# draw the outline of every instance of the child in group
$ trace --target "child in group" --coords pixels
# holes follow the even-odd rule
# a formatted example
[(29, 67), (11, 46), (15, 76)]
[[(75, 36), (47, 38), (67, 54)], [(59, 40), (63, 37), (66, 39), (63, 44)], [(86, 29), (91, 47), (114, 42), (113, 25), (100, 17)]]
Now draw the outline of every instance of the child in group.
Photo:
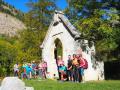
[(47, 62), (43, 61), (42, 64), (42, 70), (44, 79), (46, 79), (47, 69)]
[(63, 64), (61, 64), (59, 68), (59, 72), (61, 76), (61, 80), (63, 81), (67, 79), (63, 77), (66, 76), (67, 71), (67, 67)]
[(21, 77), (23, 81), (24, 78), (28, 78), (27, 75), (26, 70), (27, 64), (23, 64), (21, 67)]
[(64, 61), (63, 61), (61, 56), (58, 56), (57, 63), (59, 76), (59, 80), (61, 80), (61, 72), (59, 71), (61, 67), (61, 65), (64, 65)]

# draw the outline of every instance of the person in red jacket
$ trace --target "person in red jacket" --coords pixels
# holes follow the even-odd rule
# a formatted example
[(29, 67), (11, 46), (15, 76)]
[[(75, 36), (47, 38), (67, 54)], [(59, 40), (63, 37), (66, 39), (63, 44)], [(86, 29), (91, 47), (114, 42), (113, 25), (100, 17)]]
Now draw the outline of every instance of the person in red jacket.
[(83, 67), (85, 64), (84, 57), (83, 59), (82, 54), (80, 54), (79, 57), (79, 65), (80, 63), (79, 70), (80, 74), (82, 78), (82, 83), (86, 82), (85, 81), (84, 72), (84, 68)]

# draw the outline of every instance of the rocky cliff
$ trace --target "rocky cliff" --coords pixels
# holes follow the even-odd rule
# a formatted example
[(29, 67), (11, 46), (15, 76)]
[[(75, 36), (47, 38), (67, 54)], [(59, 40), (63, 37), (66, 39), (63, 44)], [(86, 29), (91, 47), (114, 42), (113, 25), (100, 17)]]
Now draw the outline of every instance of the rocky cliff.
[(0, 34), (5, 34), (11, 36), (17, 35), (16, 34), (18, 30), (22, 30), (25, 29), (25, 25), (22, 23), (24, 22), (22, 22), (18, 19), (12, 16), (5, 13), (0, 12)]

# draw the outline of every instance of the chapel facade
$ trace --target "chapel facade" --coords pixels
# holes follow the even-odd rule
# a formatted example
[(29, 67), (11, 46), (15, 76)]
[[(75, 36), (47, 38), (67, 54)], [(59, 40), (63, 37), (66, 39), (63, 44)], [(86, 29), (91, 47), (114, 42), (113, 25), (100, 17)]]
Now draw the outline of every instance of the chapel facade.
[(88, 40), (81, 38), (81, 33), (77, 30), (76, 29), (69, 21), (67, 17), (60, 11), (55, 11), (52, 22), (51, 23), (49, 27), (48, 31), (44, 40), (41, 46), (40, 46), (42, 49), (42, 59), (47, 62), (48, 69), (47, 72), (49, 72), (50, 76), (50, 78), (53, 78), (55, 74), (57, 78), (58, 77), (58, 73), (56, 61), (55, 52), (56, 45), (55, 42), (58, 39), (62, 44), (62, 57), (65, 63), (65, 65), (67, 65), (68, 55), (78, 54), (82, 54), (82, 55), (88, 62), (88, 69), (85, 70), (85, 79), (86, 81), (93, 80), (103, 80), (104, 78), (104, 64), (105, 63), (96, 61), (94, 56), (95, 54), (95, 49), (94, 44), (92, 41), (92, 45), (93, 46), (89, 47)]

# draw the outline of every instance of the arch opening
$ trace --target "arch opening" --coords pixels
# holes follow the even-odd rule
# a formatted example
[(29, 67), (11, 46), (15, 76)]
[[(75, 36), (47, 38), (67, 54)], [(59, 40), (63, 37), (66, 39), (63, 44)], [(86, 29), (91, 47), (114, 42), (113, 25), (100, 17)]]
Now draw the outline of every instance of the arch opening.
[(57, 61), (58, 56), (64, 57), (63, 56), (63, 50), (62, 41), (61, 43), (60, 39), (56, 38), (58, 39), (55, 39), (54, 44), (55, 44), (54, 53), (54, 57)]

